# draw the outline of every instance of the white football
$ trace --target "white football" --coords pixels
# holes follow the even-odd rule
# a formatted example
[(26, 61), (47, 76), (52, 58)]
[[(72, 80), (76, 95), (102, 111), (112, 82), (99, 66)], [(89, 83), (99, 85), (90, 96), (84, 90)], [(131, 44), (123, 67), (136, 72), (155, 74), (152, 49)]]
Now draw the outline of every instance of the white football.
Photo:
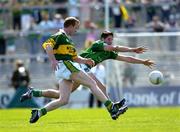
[(163, 76), (163, 75), (160, 71), (156, 70), (149, 73), (149, 79), (151, 83), (157, 85), (162, 83), (164, 79)]

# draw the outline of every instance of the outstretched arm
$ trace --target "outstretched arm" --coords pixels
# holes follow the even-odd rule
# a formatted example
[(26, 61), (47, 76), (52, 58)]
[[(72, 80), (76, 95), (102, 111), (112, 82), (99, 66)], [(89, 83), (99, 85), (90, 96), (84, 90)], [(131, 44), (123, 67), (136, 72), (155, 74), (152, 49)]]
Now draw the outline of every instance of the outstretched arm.
[(122, 52), (129, 52), (142, 53), (147, 51), (147, 48), (143, 47), (139, 47), (133, 48), (123, 46), (119, 46), (115, 45), (117, 46), (110, 45), (106, 45), (104, 48), (104, 50), (109, 51)]
[(78, 63), (81, 63), (86, 64), (92, 67), (95, 65), (94, 61), (92, 59), (86, 58), (82, 58), (81, 56), (78, 56), (72, 60)]
[(118, 55), (116, 59), (116, 60), (121, 61), (122, 61), (135, 64), (142, 64), (149, 67), (150, 68), (152, 68), (155, 64), (152, 60), (146, 59), (141, 59), (129, 56), (126, 56)]

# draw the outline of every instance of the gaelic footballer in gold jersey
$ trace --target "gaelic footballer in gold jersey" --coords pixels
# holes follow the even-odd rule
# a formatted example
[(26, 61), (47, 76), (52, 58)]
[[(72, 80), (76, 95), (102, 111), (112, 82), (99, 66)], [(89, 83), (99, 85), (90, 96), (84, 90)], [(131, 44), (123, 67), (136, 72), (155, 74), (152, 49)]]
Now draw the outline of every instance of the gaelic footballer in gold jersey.
[(72, 60), (76, 58), (77, 57), (77, 53), (75, 48), (74, 45), (73, 41), (69, 38), (67, 36), (63, 31), (64, 30), (60, 30), (59, 32), (51, 36), (47, 41), (42, 44), (44, 45), (42, 45), (45, 50), (46, 48), (46, 46), (49, 45), (53, 48), (53, 53), (57, 61), (58, 60)]

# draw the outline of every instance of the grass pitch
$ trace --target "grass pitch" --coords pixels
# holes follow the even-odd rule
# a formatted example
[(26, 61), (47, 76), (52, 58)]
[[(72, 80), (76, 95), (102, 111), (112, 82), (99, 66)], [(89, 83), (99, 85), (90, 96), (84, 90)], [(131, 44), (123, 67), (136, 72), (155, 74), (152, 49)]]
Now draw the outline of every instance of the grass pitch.
[(102, 108), (103, 109), (59, 109), (55, 111), (49, 113), (45, 116), (39, 119), (37, 123), (33, 124), (29, 124), (29, 120), (31, 109), (14, 109), (0, 110), (0, 132), (180, 132), (180, 107), (173, 107), (169, 108), (165, 107), (159, 108), (129, 108), (125, 114), (120, 116), (116, 121), (112, 120), (106, 110)]

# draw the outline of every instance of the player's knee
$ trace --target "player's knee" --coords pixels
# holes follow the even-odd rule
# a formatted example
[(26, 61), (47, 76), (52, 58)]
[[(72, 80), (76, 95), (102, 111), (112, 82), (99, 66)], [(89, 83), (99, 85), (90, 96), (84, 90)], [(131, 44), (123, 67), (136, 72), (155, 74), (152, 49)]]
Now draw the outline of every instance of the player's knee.
[(68, 100), (65, 100), (62, 102), (63, 104), (64, 105), (68, 104)]
[(64, 105), (68, 104), (69, 99), (67, 98), (59, 98), (61, 99), (57, 99), (59, 100), (58, 103), (62, 105)]
[(55, 93), (54, 94), (54, 98), (58, 99), (59, 97), (59, 93), (57, 92)]
[(94, 80), (90, 80), (92, 81), (89, 81), (89, 87), (91, 88), (96, 86), (97, 85), (95, 81)]

